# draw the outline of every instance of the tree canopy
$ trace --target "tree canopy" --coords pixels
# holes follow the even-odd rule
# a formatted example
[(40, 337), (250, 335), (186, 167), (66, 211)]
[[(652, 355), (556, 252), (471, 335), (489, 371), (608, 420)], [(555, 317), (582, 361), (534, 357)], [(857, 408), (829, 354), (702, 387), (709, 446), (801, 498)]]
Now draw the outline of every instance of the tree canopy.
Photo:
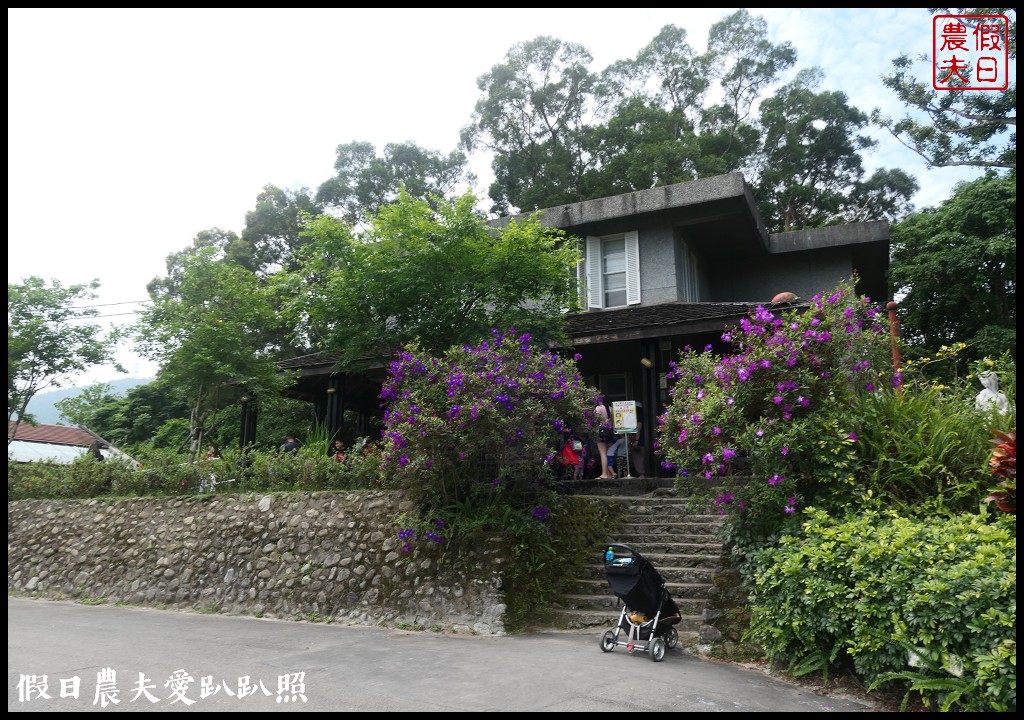
[(416, 340), (425, 350), (441, 352), (454, 345), (478, 341), (495, 327), (513, 327), (546, 339), (560, 337), (563, 311), (577, 306), (575, 268), (579, 257), (575, 242), (567, 242), (560, 231), (545, 228), (535, 218), (511, 222), (505, 227), (492, 227), (475, 208), (477, 200), (470, 192), (453, 202), (435, 200), (435, 207), (402, 191), (397, 201), (371, 216), (368, 231), (356, 233), (343, 221), (326, 215), (309, 219), (304, 231), (310, 241), (303, 247), (299, 269), (279, 275), (275, 284), (285, 314), (295, 330), (297, 343), (343, 355), (349, 365), (367, 356), (385, 356)]
[[(893, 60), (893, 72), (883, 78), (884, 85), (892, 90), (909, 111), (900, 118), (888, 117), (876, 108), (872, 114), (873, 122), (890, 131), (895, 138), (926, 160), (931, 167), (969, 166), (974, 167), (1016, 169), (1016, 93), (1015, 78), (1004, 91), (936, 90), (919, 79), (919, 61), (931, 61), (928, 55), (914, 56), (902, 54)], [(1008, 48), (1010, 61), (1016, 63), (1016, 8), (929, 8), (928, 12), (964, 15), (1005, 15), (1008, 20)]]
[(143, 312), (133, 328), (142, 355), (161, 364), (160, 378), (174, 385), (187, 400), (190, 414), (189, 429), (192, 450), (197, 452), (208, 429), (207, 422), (218, 409), (246, 391), (264, 393), (275, 392), (283, 384), (273, 360), (273, 344), (280, 322), (266, 290), (258, 277), (241, 266), (217, 257), (217, 248), (205, 247), (182, 259), (179, 281), (174, 288), (154, 287), (151, 291), (152, 305)]
[(385, 145), (382, 157), (377, 157), (374, 146), (364, 141), (339, 145), (336, 150), (335, 175), (319, 186), (316, 195), (316, 202), (356, 226), (397, 198), (400, 185), (412, 196), (429, 202), (432, 197), (452, 197), (460, 185), (476, 183), (475, 177), (467, 170), (467, 157), (460, 151), (453, 151), (446, 155), (436, 151), (426, 150), (411, 142)]
[(25, 413), (26, 407), (38, 392), (48, 387), (58, 388), (78, 373), (95, 366), (113, 362), (119, 333), (105, 331), (98, 323), (83, 321), (98, 316), (99, 312), (95, 307), (76, 305), (95, 299), (99, 283), (95, 280), (87, 284), (76, 284), (65, 287), (57, 280), (47, 281), (32, 275), (19, 283), (8, 283), (8, 423), (17, 416), (17, 421), (7, 441), (11, 444), (21, 420), (32, 420)]
[[(546, 36), (515, 45), (503, 61), (479, 78), (480, 98), (462, 136), (465, 148), (484, 147), (492, 152), (495, 178), (489, 192), (494, 212), (529, 211), (742, 170), (748, 175), (770, 231), (801, 229), (854, 220), (897, 219), (907, 212), (918, 183), (901, 169), (883, 169), (866, 179), (861, 155), (875, 144), (864, 133), (869, 116), (850, 105), (844, 93), (816, 91), (821, 70), (805, 69), (786, 85), (776, 88), (784, 73), (796, 65), (796, 52), (791, 44), (770, 42), (766, 21), (740, 8), (709, 29), (706, 52), (698, 53), (690, 46), (685, 29), (668, 24), (635, 57), (614, 62), (600, 73), (589, 70), (592, 57), (585, 47)], [(708, 106), (705, 99), (713, 88), (720, 100)]]
[(950, 198), (939, 205), (910, 216), (893, 226), (891, 280), (895, 297), (900, 298), (902, 332), (907, 343), (916, 348), (934, 351), (942, 346), (962, 342), (970, 344), (970, 357), (999, 357), (1005, 350), (1015, 357), (1016, 295), (1016, 198), (1015, 172), (1005, 177), (991, 171), (979, 180), (958, 184)]

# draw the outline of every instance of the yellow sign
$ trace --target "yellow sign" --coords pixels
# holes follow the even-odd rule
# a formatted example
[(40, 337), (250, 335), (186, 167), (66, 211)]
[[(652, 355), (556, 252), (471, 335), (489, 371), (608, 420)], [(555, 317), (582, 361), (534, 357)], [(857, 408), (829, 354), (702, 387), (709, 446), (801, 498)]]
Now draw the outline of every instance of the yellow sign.
[(617, 401), (612, 403), (613, 417), (613, 428), (616, 433), (637, 433), (637, 418), (635, 401)]

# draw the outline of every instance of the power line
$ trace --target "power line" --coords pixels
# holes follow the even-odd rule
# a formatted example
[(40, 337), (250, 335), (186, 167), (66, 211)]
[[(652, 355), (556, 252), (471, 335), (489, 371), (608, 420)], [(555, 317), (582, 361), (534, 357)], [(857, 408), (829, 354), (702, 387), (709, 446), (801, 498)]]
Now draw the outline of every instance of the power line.
[(131, 311), (133, 312), (118, 313), (99, 315), (68, 316), (67, 320), (82, 319), (95, 319), (128, 315), (135, 315), (139, 314), (139, 311)]
[(153, 302), (147, 299), (147, 300), (132, 301), (98, 304), (82, 306), (69, 306), (69, 309), (90, 309), (102, 307), (131, 304), (139, 304)]

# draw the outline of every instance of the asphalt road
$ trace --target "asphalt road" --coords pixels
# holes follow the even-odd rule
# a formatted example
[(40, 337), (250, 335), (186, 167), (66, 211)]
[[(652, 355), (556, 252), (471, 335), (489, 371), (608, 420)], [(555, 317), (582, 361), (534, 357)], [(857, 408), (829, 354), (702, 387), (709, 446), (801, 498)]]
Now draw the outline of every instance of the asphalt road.
[(676, 648), (655, 664), (647, 653), (630, 653), (624, 648), (601, 652), (598, 632), (587, 634), (553, 632), (499, 637), (462, 635), (286, 621), (8, 597), (8, 712), (205, 712), (345, 711), (364, 712), (454, 711), (481, 712), (613, 712), (662, 711), (733, 712), (879, 712), (882, 708), (861, 699), (821, 695), (754, 669), (700, 658)]

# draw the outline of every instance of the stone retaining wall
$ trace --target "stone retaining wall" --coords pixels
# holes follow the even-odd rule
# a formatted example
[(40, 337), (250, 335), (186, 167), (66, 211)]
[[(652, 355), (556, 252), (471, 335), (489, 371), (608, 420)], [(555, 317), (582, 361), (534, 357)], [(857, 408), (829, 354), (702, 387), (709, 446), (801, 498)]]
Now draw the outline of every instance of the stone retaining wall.
[(309, 493), (193, 496), (188, 497), (13, 501), (8, 503), (8, 593), (46, 598), (102, 601), (202, 611), (367, 625), (404, 625), (485, 634), (504, 634), (500, 569), (509, 555), (500, 539), (441, 557), (438, 544), (421, 544), (412, 552), (402, 552), (395, 518), (401, 513), (414, 517), (414, 505), (396, 492)]

